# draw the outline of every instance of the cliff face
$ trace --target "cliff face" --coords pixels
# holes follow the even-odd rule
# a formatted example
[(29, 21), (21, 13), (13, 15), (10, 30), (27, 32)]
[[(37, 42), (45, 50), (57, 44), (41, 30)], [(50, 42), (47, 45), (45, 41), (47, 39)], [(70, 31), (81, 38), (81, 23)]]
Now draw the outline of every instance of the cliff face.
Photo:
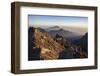
[(59, 53), (63, 51), (64, 50), (64, 46), (63, 46), (55, 41), (50, 35), (49, 36), (47, 32), (43, 32), (38, 29), (34, 28), (33, 27), (34, 33), (33, 32), (34, 38), (34, 44), (35, 44), (34, 48), (40, 48), (41, 49), (40, 56), (41, 59), (57, 59), (59, 57)]
[(79, 43), (84, 51), (84, 52), (88, 53), (88, 33), (87, 33), (80, 39), (80, 43)]

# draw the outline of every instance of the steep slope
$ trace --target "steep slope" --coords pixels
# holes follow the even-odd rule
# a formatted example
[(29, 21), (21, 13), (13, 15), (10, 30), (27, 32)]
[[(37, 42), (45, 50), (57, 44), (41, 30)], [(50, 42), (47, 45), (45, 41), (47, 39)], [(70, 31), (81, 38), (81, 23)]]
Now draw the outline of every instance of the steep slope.
[(79, 44), (86, 53), (88, 52), (88, 33), (87, 33), (79, 40)]
[[(39, 55), (40, 53), (40, 59), (46, 59), (44, 60), (49, 59), (57, 59), (59, 56), (59, 54), (62, 50), (63, 52), (64, 46), (61, 45), (55, 41), (54, 40), (47, 32), (43, 32), (43, 29), (42, 31), (37, 28), (31, 28), (34, 30), (33, 35), (34, 41), (33, 42), (34, 46), (33, 47), (33, 51), (37, 51), (37, 49), (40, 49), (39, 53), (40, 51)], [(37, 53), (36, 52), (36, 54), (37, 54)]]
[(88, 58), (88, 33), (84, 33), (86, 34), (84, 35), (79, 39), (76, 40), (76, 42), (75, 40), (73, 44), (81, 47), (83, 53), (85, 53)]

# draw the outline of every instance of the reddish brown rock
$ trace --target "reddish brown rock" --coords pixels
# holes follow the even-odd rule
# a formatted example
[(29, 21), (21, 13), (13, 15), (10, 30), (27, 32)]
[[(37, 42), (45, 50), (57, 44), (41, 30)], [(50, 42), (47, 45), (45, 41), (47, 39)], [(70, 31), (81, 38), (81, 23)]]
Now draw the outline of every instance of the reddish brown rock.
[[(57, 59), (59, 57), (59, 53), (63, 51), (64, 50), (64, 46), (63, 46), (57, 42), (49, 35), (48, 34), (47, 32), (42, 32), (38, 29), (36, 28), (33, 30), (35, 30), (33, 35), (34, 35), (35, 40), (34, 44), (35, 42), (35, 47), (38, 48), (42, 49), (41, 50), (41, 55), (40, 53), (41, 57), (40, 55), (41, 58), (46, 60), (47, 59)], [(34, 50), (33, 49), (33, 51), (34, 51)]]

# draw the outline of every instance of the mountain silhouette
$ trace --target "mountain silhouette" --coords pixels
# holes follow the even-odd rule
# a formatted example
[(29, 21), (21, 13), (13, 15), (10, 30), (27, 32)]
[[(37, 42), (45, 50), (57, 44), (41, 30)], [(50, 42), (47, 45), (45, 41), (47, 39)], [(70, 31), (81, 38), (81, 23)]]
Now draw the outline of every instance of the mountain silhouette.
[(47, 30), (45, 31), (57, 30), (62, 29), (58, 26), (52, 26), (54, 27), (50, 27), (44, 30)]
[[(64, 40), (66, 40), (66, 39), (70, 41), (72, 41), (80, 38), (81, 36), (78, 34), (67, 30), (63, 30), (65, 29), (59, 27), (59, 29), (53, 30), (54, 29), (47, 31), (52, 37), (55, 37), (56, 34), (58, 34), (64, 37)], [(52, 28), (53, 28), (53, 27), (52, 26)]]
[(74, 41), (73, 44), (74, 44), (81, 47), (84, 53), (85, 52), (88, 56), (88, 33), (85, 33), (81, 38)]
[(88, 52), (88, 33), (86, 33), (81, 39), (80, 37), (79, 43), (78, 43), (87, 54)]

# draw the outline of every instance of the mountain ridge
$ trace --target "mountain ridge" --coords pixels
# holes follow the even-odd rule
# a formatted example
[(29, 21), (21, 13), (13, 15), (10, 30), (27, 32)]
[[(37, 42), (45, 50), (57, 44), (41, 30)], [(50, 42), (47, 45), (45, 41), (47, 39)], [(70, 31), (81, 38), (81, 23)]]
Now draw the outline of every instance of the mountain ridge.
[(81, 58), (85, 58), (87, 57), (86, 53), (82, 52), (82, 50), (80, 46), (70, 44), (68, 40), (66, 41), (67, 42), (63, 41), (63, 36), (59, 35), (55, 35), (55, 38), (52, 37), (49, 33), (44, 31), (43, 29), (41, 30), (40, 28), (36, 28), (30, 27), (29, 30), (30, 31), (29, 34), (29, 39), (28, 37), (29, 41), (28, 40), (29, 44), (28, 42), (29, 46), (29, 60), (43, 60), (58, 59), (66, 59)]

